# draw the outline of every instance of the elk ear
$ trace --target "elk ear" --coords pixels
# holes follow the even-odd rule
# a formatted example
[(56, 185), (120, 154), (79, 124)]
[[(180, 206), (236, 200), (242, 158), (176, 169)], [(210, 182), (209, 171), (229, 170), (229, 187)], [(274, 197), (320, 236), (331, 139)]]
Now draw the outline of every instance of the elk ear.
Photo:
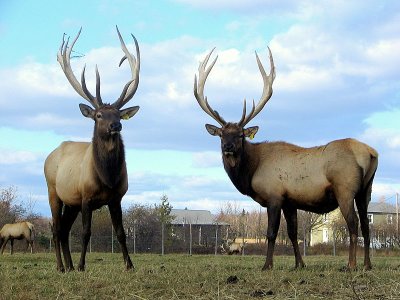
[(208, 133), (214, 136), (221, 136), (221, 128), (219, 128), (215, 126), (210, 124), (206, 124), (205, 126), (207, 131), (208, 131)]
[(89, 106), (81, 103), (80, 105), (79, 103), (79, 107), (83, 116), (94, 119), (94, 116), (95, 110), (93, 109)]
[(248, 137), (249, 139), (253, 139), (259, 128), (258, 126), (253, 126), (255, 127), (251, 127), (244, 129), (244, 133), (245, 137)]
[(139, 106), (135, 106), (133, 107), (128, 108), (121, 110), (120, 111), (120, 118), (126, 120), (130, 119), (132, 117), (138, 112), (139, 108)]

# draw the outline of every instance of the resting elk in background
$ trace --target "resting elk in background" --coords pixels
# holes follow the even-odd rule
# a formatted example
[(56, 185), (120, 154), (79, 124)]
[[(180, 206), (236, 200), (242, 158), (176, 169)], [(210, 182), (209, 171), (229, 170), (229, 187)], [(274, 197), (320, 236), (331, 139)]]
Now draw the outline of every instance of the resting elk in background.
[(129, 52), (117, 28), (122, 50), (125, 54), (120, 63), (127, 59), (130, 65), (132, 78), (125, 86), (119, 98), (112, 104), (103, 103), (100, 94), (100, 78), (96, 65), (96, 96), (92, 95), (87, 89), (85, 81), (85, 67), (83, 70), (80, 84), (74, 75), (70, 63), (70, 55), (73, 47), (80, 34), (81, 29), (70, 47), (64, 39), (57, 55), (57, 59), (68, 80), (77, 93), (90, 103), (93, 107), (83, 104), (79, 105), (82, 115), (95, 121), (92, 142), (64, 142), (49, 155), (45, 162), (44, 170), (48, 188), (50, 208), (52, 213), (53, 231), (58, 271), (64, 271), (64, 267), (61, 257), (61, 246), (63, 253), (67, 271), (74, 269), (72, 261), (68, 242), (70, 229), (78, 214), (81, 210), (83, 227), (81, 255), (78, 270), (83, 271), (85, 267), (85, 258), (87, 247), (91, 234), (91, 227), (92, 211), (104, 205), (108, 205), (114, 229), (121, 247), (126, 268), (130, 270), (133, 266), (127, 250), (125, 233), (122, 222), (121, 200), (128, 188), (128, 181), (123, 142), (120, 133), (122, 128), (121, 119), (128, 119), (135, 115), (139, 108), (138, 106), (122, 109), (134, 95), (137, 89), (139, 80), (140, 60), (139, 48), (136, 38), (132, 35), (135, 43), (137, 60)]
[(5, 224), (0, 231), (0, 242), (1, 254), (3, 254), (5, 248), (8, 241), (10, 241), (11, 249), (10, 253), (13, 254), (14, 239), (19, 240), (25, 239), (27, 243), (26, 251), (30, 245), (31, 251), (33, 254), (34, 231), (34, 226), (32, 223), (24, 221), (25, 222), (21, 222), (10, 224)]
[(268, 220), (267, 238), (268, 242), (266, 260), (263, 270), (273, 268), (273, 253), (282, 211), (286, 219), (288, 235), (293, 245), (295, 257), (295, 267), (303, 267), (304, 265), (299, 249), (297, 238), (297, 209), (323, 214), (331, 211), (339, 207), (347, 224), (350, 236), (348, 268), (352, 269), (356, 268), (356, 253), (358, 230), (358, 219), (354, 205), (354, 198), (358, 210), (364, 242), (364, 268), (370, 269), (369, 247), (370, 241), (367, 209), (371, 196), (372, 183), (378, 164), (378, 154), (372, 147), (353, 139), (336, 140), (320, 147), (305, 148), (284, 142), (273, 142), (251, 143), (245, 138), (253, 138), (258, 130), (257, 126), (244, 128), (263, 108), (272, 95), (272, 84), (275, 78), (275, 69), (271, 52), (269, 49), (271, 71), (267, 76), (256, 52), (256, 60), (264, 82), (263, 93), (256, 107), (253, 100), (252, 110), (246, 116), (246, 100), (244, 104), (243, 113), (240, 121), (236, 123), (226, 122), (209, 104), (204, 94), (204, 87), (207, 77), (215, 63), (217, 58), (207, 67), (213, 49), (200, 64), (198, 81), (196, 75), (194, 82), (194, 94), (201, 108), (222, 127), (206, 124), (206, 129), (212, 136), (220, 136), (223, 165), (232, 182), (241, 193), (249, 196), (262, 206), (267, 208)]

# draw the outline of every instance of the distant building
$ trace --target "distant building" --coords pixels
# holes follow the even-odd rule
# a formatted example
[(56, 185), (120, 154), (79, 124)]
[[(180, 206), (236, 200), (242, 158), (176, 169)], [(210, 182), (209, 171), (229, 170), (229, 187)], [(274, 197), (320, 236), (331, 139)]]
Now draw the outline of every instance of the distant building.
[[(395, 233), (395, 226), (397, 226), (397, 218), (396, 207), (390, 204), (383, 202), (370, 202), (367, 210), (370, 227), (375, 231), (374, 242), (377, 241), (381, 243), (385, 242), (389, 237)], [(311, 235), (310, 246), (323, 243), (329, 243), (333, 242), (333, 236), (334, 226), (337, 225), (347, 228), (342, 220), (343, 218), (339, 208), (327, 214), (321, 215), (321, 220), (320, 225), (311, 230)], [(384, 235), (380, 229), (384, 227), (386, 228)], [(391, 230), (391, 233), (387, 232)]]
[(215, 235), (220, 242), (228, 227), (229, 229), (229, 224), (225, 222), (217, 221), (216, 216), (212, 215), (210, 211), (206, 210), (173, 209), (172, 208), (170, 215), (174, 218), (171, 222), (173, 235), (182, 240), (188, 240), (190, 233), (193, 239), (193, 243), (200, 245), (207, 245), (211, 243), (215, 243)]

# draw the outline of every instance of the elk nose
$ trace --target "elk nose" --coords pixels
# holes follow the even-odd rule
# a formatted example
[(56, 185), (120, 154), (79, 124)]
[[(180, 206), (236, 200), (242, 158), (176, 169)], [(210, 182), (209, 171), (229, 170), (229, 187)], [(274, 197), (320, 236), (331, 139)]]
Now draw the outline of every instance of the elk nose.
[(236, 149), (234, 149), (234, 145), (230, 143), (228, 144), (224, 144), (223, 147), (224, 152), (232, 152)]
[(114, 122), (110, 124), (110, 131), (113, 132), (120, 132), (122, 129), (122, 124), (119, 122)]

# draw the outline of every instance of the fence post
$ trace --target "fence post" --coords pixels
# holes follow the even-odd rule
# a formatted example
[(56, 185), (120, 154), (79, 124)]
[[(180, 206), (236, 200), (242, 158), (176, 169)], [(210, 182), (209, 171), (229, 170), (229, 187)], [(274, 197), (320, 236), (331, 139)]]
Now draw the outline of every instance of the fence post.
[(215, 255), (217, 255), (218, 243), (218, 223), (216, 223), (215, 239)]
[(112, 232), (111, 237), (111, 245), (112, 253), (114, 253), (114, 249), (113, 240), (114, 242), (113, 233), (113, 226), (111, 226), (111, 232), (112, 230), (111, 234)]
[(134, 220), (133, 235), (133, 253), (136, 254), (136, 220)]
[(192, 225), (193, 224), (189, 223), (189, 236), (190, 234), (189, 239), (189, 254), (191, 257), (192, 253)]
[(164, 255), (164, 222), (161, 222), (161, 255)]

